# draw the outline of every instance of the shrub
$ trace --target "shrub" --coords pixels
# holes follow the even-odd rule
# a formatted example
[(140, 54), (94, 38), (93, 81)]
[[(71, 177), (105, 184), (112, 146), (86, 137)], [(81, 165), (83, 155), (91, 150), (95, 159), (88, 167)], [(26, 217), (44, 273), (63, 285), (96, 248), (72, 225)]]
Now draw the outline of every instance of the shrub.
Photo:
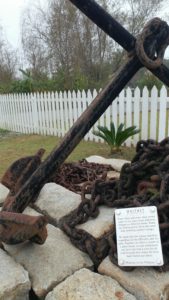
[(122, 144), (130, 137), (140, 132), (140, 129), (137, 129), (136, 126), (132, 126), (127, 128), (123, 130), (124, 124), (121, 123), (117, 129), (117, 131), (116, 132), (114, 124), (112, 121), (110, 124), (110, 130), (105, 126), (98, 126), (98, 131), (93, 131), (93, 134), (105, 140), (106, 143), (110, 146), (110, 150), (111, 154), (115, 152), (120, 151), (121, 149)]

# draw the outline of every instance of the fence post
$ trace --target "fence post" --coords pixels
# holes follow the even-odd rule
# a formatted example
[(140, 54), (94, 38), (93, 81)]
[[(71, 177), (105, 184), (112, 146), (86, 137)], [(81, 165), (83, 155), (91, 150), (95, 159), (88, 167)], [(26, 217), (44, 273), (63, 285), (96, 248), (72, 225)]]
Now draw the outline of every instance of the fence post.
[[(132, 93), (131, 88), (128, 87), (126, 93), (126, 127), (128, 127), (132, 126)], [(132, 143), (131, 137), (130, 137), (126, 140), (125, 145), (128, 147), (130, 147)]]
[(149, 96), (149, 92), (147, 88), (148, 87), (144, 87), (143, 89), (142, 100), (142, 122), (141, 135), (141, 139), (142, 139), (146, 140), (148, 137), (148, 108), (149, 104), (148, 106)]
[(32, 130), (33, 128), (33, 133), (38, 133), (39, 131), (39, 127), (38, 123), (39, 125), (38, 118), (38, 112), (37, 103), (37, 99), (35, 95), (33, 94), (31, 94), (32, 111), (33, 122), (33, 126)]
[(157, 120), (158, 112), (158, 91), (156, 87), (157, 86), (153, 86), (152, 90), (151, 90), (150, 107), (150, 138), (153, 139), (157, 139), (157, 124), (158, 118)]
[(164, 85), (161, 89), (160, 94), (160, 102), (159, 106), (160, 104), (159, 111), (159, 126), (158, 141), (160, 141), (165, 138), (166, 134), (166, 119), (167, 103), (167, 91), (165, 86)]

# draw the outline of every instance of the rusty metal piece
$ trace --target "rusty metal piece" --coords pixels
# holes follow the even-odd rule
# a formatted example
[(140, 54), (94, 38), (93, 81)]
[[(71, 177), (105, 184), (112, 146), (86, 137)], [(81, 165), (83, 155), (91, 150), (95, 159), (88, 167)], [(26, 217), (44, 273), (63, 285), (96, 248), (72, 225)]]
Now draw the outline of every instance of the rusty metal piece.
[[(149, 21), (144, 28), (142, 32), (137, 38), (136, 43), (136, 47), (135, 47), (137, 55), (142, 64), (149, 69), (152, 70), (159, 68), (162, 65), (165, 52), (166, 49), (169, 44), (169, 28), (166, 22), (165, 22), (158, 18), (154, 18), (154, 19)], [(147, 40), (149, 44), (150, 40), (152, 40), (151, 51), (151, 57), (150, 54), (150, 49), (148, 49), (149, 53), (149, 56), (146, 52), (145, 47)], [(156, 50), (156, 54), (157, 56), (154, 60), (154, 54)]]
[(147, 181), (143, 180), (139, 182), (137, 188), (137, 194), (139, 194), (147, 192), (148, 189), (153, 189), (157, 188), (157, 183), (155, 182)]
[(45, 150), (41, 148), (37, 152), (34, 156), (29, 156), (21, 158), (12, 163), (12, 164), (7, 170), (1, 179), (1, 183), (7, 187), (11, 192), (16, 193), (16, 192), (32, 174), (38, 167), (41, 163), (41, 159), (43, 155), (45, 152)]
[(41, 159), (45, 151), (44, 149), (39, 149), (35, 155), (22, 158), (14, 162), (8, 169), (3, 176), (1, 181), (4, 185), (10, 189), (10, 191), (2, 207), (2, 211), (0, 213), (0, 241), (4, 242), (8, 244), (15, 244), (20, 243), (24, 241), (29, 240), (39, 244), (43, 244), (47, 237), (47, 228), (46, 230), (47, 219), (42, 216), (37, 217), (29, 216), (22, 214), (11, 212), (7, 212), (10, 205), (11, 207), (14, 197), (14, 196), (38, 167), (41, 163)]
[(30, 216), (23, 214), (8, 212), (0, 212), (0, 240), (8, 244), (16, 244), (29, 240), (39, 244), (43, 244), (45, 241), (47, 237), (47, 229), (46, 231), (47, 218), (43, 216)]
[[(14, 162), (8, 169), (3, 176), (1, 182), (3, 184), (10, 189), (10, 191), (2, 207), (2, 211), (8, 211), (14, 200), (16, 194), (38, 167), (40, 166), (42, 157), (45, 152), (45, 150), (41, 148), (37, 152), (34, 156), (30, 156), (22, 158)], [(20, 212), (17, 209), (16, 212)]]
[(81, 193), (82, 188), (81, 188), (83, 183), (88, 182), (92, 182), (100, 177), (100, 179), (103, 179), (104, 174), (108, 171), (110, 171), (114, 169), (109, 165), (93, 163), (88, 163), (85, 159), (77, 163), (64, 163), (56, 173), (51, 180), (52, 181), (67, 188), (72, 191), (77, 193)]
[(150, 178), (151, 182), (159, 183), (161, 180), (160, 176), (158, 175), (152, 175)]
[(167, 200), (168, 200), (169, 196), (169, 174), (166, 174), (163, 178), (161, 182), (160, 191), (160, 197), (163, 203), (164, 202)]

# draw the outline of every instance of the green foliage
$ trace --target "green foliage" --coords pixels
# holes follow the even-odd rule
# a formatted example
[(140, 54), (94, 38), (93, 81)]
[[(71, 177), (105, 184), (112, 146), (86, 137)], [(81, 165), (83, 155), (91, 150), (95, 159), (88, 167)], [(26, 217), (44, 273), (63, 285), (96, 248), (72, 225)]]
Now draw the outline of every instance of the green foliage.
[(72, 72), (68, 74), (67, 72), (62, 69), (60, 69), (55, 75), (53, 79), (54, 79), (55, 85), (55, 90), (59, 91), (63, 91), (74, 90), (76, 91), (81, 90), (82, 92), (83, 88), (85, 90), (89, 88), (89, 84), (87, 76), (84, 75), (84, 74), (77, 70)]
[(137, 79), (136, 85), (141, 89), (143, 89), (146, 85), (149, 91), (150, 90), (154, 87), (152, 86), (156, 86), (158, 90), (160, 90), (163, 84), (159, 79), (149, 72), (146, 72), (138, 81)]
[(78, 72), (77, 71), (68, 76), (63, 70), (59, 70), (53, 77), (54, 78), (48, 78), (45, 74), (41, 74), (38, 79), (32, 76), (30, 71), (25, 71), (21, 69), (20, 70), (23, 75), (23, 79), (21, 80), (15, 80), (11, 82), (9, 82), (7, 86), (4, 84), (0, 85), (0, 93), (27, 93), (36, 92), (61, 91), (76, 90), (74, 91), (81, 90), (86, 90), (89, 88), (88, 83), (88, 78), (84, 75), (82, 73)]
[(19, 69), (19, 70), (23, 75), (26, 79), (28, 79), (32, 80), (32, 78), (30, 70), (28, 70), (24, 71), (23, 69)]
[(0, 128), (0, 136), (4, 136), (10, 132), (9, 130)]
[(12, 93), (28, 93), (32, 92), (32, 85), (30, 83), (29, 79), (25, 79), (23, 80), (19, 80), (13, 81), (9, 87), (9, 91), (7, 92)]
[(74, 79), (72, 80), (73, 84), (73, 89), (76, 91), (81, 90), (85, 89), (84, 90), (88, 88), (88, 79), (85, 75), (80, 72), (76, 72), (74, 75)]
[[(13, 80), (6, 83), (2, 82), (0, 84), (0, 93), (29, 93), (33, 92), (64, 91), (72, 90), (79, 91), (91, 89), (90, 90), (94, 89), (99, 90), (104, 87), (111, 77), (110, 75), (112, 67), (112, 64), (105, 64), (101, 67), (97, 64), (92, 65), (89, 73), (83, 73), (82, 70), (78, 69), (68, 72), (61, 67), (52, 77), (49, 77), (45, 74), (32, 75), (30, 70), (25, 70), (19, 69), (23, 76), (23, 79)], [(150, 91), (154, 85), (160, 90), (163, 84), (154, 76), (146, 71), (146, 74), (141, 73), (130, 82), (130, 86), (134, 87), (138, 86), (141, 90), (146, 85)]]
[(123, 130), (124, 124), (121, 123), (117, 129), (117, 132), (116, 130), (113, 122), (111, 122), (110, 125), (110, 130), (105, 126), (98, 126), (98, 131), (93, 131), (93, 134), (103, 139), (110, 147), (111, 153), (115, 152), (120, 150), (121, 145), (130, 137), (140, 132), (140, 129), (137, 129), (136, 126), (132, 126), (127, 128)]

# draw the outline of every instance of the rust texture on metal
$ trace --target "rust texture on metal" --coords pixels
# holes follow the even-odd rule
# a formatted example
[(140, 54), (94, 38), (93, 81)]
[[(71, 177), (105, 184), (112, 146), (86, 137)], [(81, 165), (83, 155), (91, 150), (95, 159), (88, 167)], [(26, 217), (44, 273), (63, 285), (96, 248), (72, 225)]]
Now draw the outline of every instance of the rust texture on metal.
[[(44, 151), (40, 150), (35, 156), (20, 160), (20, 164), (14, 163), (2, 178), (2, 182), (11, 189), (3, 206), (0, 216), (0, 240), (10, 243), (17, 243), (27, 239), (34, 240), (35, 242), (44, 243), (46, 236), (46, 230), (45, 226), (47, 221), (45, 217), (28, 217), (21, 214), (28, 205), (35, 202), (41, 189), (46, 182), (52, 181), (53, 176), (56, 174), (65, 160), (108, 107), (138, 70), (145, 66), (169, 87), (169, 70), (163, 64), (163, 59), (165, 50), (169, 42), (169, 28), (167, 23), (157, 18), (150, 20), (136, 40), (126, 29), (125, 29), (109, 14), (93, 0), (68, 0), (75, 5), (112, 38), (122, 46), (129, 53), (125, 63), (108, 84), (93, 101), (68, 132), (58, 147), (54, 148), (50, 155), (41, 163), (41, 157)], [(137, 153), (135, 159), (131, 165), (124, 166), (122, 170), (120, 180), (108, 180), (104, 181), (103, 178), (97, 178), (94, 184), (86, 184), (82, 194), (82, 202), (72, 220), (70, 216), (61, 224), (66, 233), (70, 236), (72, 240), (80, 249), (88, 252), (90, 256), (96, 264), (111, 250), (114, 254), (116, 250), (116, 245), (115, 236), (107, 235), (97, 241), (91, 236), (82, 230), (78, 230), (74, 227), (79, 223), (86, 221), (89, 217), (96, 217), (98, 213), (98, 205), (103, 203), (109, 206), (115, 205), (120, 206), (152, 204), (152, 197), (146, 198), (150, 188), (155, 191), (159, 189), (160, 193), (158, 200), (155, 198), (155, 202), (159, 207), (160, 225), (165, 237), (168, 229), (168, 217), (165, 210), (168, 205), (167, 184), (169, 180), (168, 175), (164, 176), (164, 170), (168, 163), (167, 155), (163, 154), (168, 150), (168, 140), (164, 140), (159, 144), (153, 141), (141, 141), (137, 146)], [(161, 161), (158, 167), (158, 171), (152, 167), (158, 165), (159, 158), (158, 153), (159, 151), (165, 160), (165, 166)], [(150, 177), (141, 177), (141, 174), (146, 174), (149, 169), (154, 170)], [(164, 249), (166, 252), (168, 241), (164, 237), (163, 244)], [(91, 201), (88, 200), (85, 195), (90, 191), (91, 193)], [(137, 184), (137, 190), (134, 189)]]
[[(148, 22), (144, 28), (141, 34), (137, 37), (135, 49), (136, 49), (136, 53), (139, 59), (144, 66), (151, 70), (154, 70), (162, 66), (164, 56), (165, 52), (166, 49), (169, 44), (169, 29), (167, 23), (158, 18), (154, 18), (154, 19)], [(152, 39), (151, 49), (148, 45), (148, 54), (147, 52), (146, 54), (146, 45), (147, 41), (148, 43), (149, 44)], [(156, 51), (157, 56), (154, 60), (154, 50)], [(154, 40), (154, 34), (156, 38)], [(153, 28), (153, 31), (150, 29)], [(149, 55), (153, 55), (152, 57)]]
[(82, 188), (82, 184), (87, 182), (91, 182), (99, 178), (104, 178), (104, 176), (107, 176), (107, 172), (110, 171), (114, 170), (110, 165), (104, 164), (90, 163), (85, 160), (85, 159), (81, 161), (74, 163), (64, 163), (60, 168), (58, 172), (53, 176), (52, 181), (72, 191), (77, 193), (81, 193)]
[(0, 240), (8, 244), (17, 244), (23, 242), (27, 240), (31, 240), (31, 241), (39, 244), (43, 244), (45, 241), (47, 237), (47, 231), (46, 226), (47, 222), (47, 218), (43, 216), (29, 216), (24, 214), (14, 213), (4, 211), (0, 213)]
[(7, 187), (10, 191), (10, 192), (15, 194), (33, 173), (41, 163), (41, 159), (45, 151), (44, 149), (39, 149), (37, 153), (33, 156), (30, 156), (22, 158), (16, 161), (10, 166), (1, 179), (1, 183)]
[(33, 156), (25, 157), (18, 160), (13, 163), (8, 169), (5, 173), (0, 182), (5, 185), (10, 191), (2, 207), (0, 214), (0, 240), (8, 244), (15, 244), (20, 243), (27, 240), (30, 240), (39, 244), (43, 244), (45, 242), (47, 235), (46, 225), (47, 223), (47, 218), (43, 216), (34, 217), (19, 213), (19, 209), (14, 212), (8, 212), (8, 207), (11, 206), (15, 195), (25, 183), (28, 179), (39, 166), (41, 163), (41, 159), (45, 151), (44, 149), (39, 149), (37, 153)]

